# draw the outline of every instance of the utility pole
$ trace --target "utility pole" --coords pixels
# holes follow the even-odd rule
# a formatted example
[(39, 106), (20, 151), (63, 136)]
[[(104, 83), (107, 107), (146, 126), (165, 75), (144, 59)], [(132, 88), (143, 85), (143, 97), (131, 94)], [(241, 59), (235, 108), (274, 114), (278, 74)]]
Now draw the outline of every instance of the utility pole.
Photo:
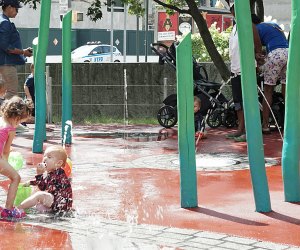
[(110, 35), (110, 48), (111, 58), (111, 62), (113, 62), (113, 38), (114, 40), (113, 31), (113, 26), (114, 20), (113, 22), (114, 17), (113, 19), (114, 9), (114, 3), (115, 2), (111, 1), (111, 20)]
[(146, 10), (145, 12), (146, 16), (145, 21), (145, 27), (146, 25), (145, 30), (145, 62), (147, 62), (148, 52), (148, 23), (149, 7), (149, 0), (145, 0), (146, 2), (145, 6)]
[(136, 50), (137, 58), (137, 62), (139, 62), (139, 16), (137, 16), (137, 21), (136, 36)]

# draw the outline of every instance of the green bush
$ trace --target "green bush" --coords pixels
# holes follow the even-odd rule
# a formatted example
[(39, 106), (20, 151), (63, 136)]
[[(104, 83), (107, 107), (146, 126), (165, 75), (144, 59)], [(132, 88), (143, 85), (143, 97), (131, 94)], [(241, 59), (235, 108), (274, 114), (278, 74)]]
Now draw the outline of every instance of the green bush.
[[(218, 51), (222, 57), (224, 61), (229, 61), (229, 38), (232, 27), (229, 28), (225, 31), (221, 32), (220, 33), (218, 28), (216, 27), (216, 23), (214, 23), (209, 29), (210, 32), (213, 40)], [(205, 47), (202, 39), (199, 33), (196, 33), (191, 35), (192, 41), (192, 51), (193, 55), (198, 62), (210, 62), (212, 61)]]

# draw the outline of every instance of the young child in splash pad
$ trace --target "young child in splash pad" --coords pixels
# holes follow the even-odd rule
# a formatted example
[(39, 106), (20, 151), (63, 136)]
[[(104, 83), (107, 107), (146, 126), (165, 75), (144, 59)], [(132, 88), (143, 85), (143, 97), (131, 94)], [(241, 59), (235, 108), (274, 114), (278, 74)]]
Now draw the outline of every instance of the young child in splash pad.
[(40, 191), (36, 192), (22, 202), (18, 207), (20, 209), (25, 209), (37, 206), (37, 209), (42, 212), (52, 212), (56, 213), (68, 211), (72, 210), (72, 190), (70, 181), (62, 168), (65, 166), (67, 158), (67, 154), (64, 148), (60, 146), (50, 146), (45, 150), (43, 159), (42, 163), (38, 164), (36, 171), (37, 175), (35, 176), (35, 180), (30, 181), (24, 184), (24, 186), (34, 185), (38, 187)]
[[(8, 163), (8, 158), (10, 153), (10, 149), (11, 145), (16, 133), (16, 129), (20, 123), (26, 121), (30, 115), (33, 106), (31, 101), (24, 101), (19, 97), (15, 96), (8, 100), (5, 100), (1, 106), (0, 129), (0, 174), (6, 176), (11, 180), (8, 190), (5, 208), (0, 207), (0, 213), (2, 218), (21, 218), (25, 216), (24, 211), (13, 207), (13, 205), (15, 198), (19, 182), (20, 182), (20, 177), (16, 170)], [(1, 91), (1, 84), (0, 89)]]

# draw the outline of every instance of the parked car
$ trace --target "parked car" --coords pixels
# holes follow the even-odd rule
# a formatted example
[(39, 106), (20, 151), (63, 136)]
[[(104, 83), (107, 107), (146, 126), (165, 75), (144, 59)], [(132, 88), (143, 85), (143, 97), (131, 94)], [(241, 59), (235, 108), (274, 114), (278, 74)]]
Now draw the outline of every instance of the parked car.
[[(89, 62), (94, 63), (98, 63), (111, 62), (111, 46), (107, 44), (93, 43), (86, 43), (88, 44), (79, 47), (74, 50), (71, 54), (72, 62), (76, 63)], [(122, 59), (122, 55), (120, 51), (114, 46), (113, 47), (113, 62), (120, 62)]]

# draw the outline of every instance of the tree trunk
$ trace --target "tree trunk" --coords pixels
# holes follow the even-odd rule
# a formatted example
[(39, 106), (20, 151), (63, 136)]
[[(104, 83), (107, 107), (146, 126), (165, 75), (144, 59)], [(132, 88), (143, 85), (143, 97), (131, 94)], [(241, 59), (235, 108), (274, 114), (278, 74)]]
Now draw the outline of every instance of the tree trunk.
[(207, 24), (205, 20), (199, 11), (197, 6), (194, 0), (185, 0), (191, 12), (191, 15), (195, 22), (199, 30), (199, 32), (203, 40), (205, 46), (212, 60), (219, 72), (223, 80), (226, 81), (230, 78), (230, 72), (228, 68), (224, 62), (223, 59), (220, 54), (219, 54), (213, 41), (210, 33), (208, 29)]
[(264, 7), (263, 0), (256, 0), (256, 12), (258, 17), (260, 18), (263, 23), (264, 20)]
[(264, 9), (263, 0), (250, 0), (250, 3), (251, 13), (255, 13), (261, 20), (263, 23), (264, 19)]
[(256, 1), (257, 0), (250, 0), (250, 7), (251, 13), (256, 13), (255, 9)]

